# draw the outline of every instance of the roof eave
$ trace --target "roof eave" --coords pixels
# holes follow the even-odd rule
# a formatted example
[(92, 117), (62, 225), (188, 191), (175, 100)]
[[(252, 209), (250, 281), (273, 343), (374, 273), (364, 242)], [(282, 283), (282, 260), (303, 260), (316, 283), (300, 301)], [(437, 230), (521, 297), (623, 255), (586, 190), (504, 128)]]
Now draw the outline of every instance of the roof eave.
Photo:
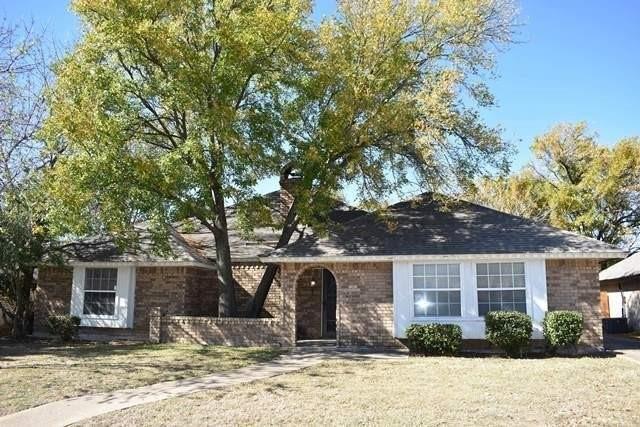
[(408, 255), (361, 255), (351, 256), (347, 255), (329, 256), (298, 256), (272, 255), (259, 258), (263, 263), (290, 263), (313, 262), (386, 262), (403, 261), (426, 260), (445, 260), (492, 259), (608, 259), (615, 259), (627, 256), (625, 251), (603, 251), (601, 252), (558, 252), (536, 253), (500, 253), (478, 254), (449, 254), (427, 255), (422, 254)]
[(67, 265), (75, 267), (75, 266), (82, 267), (94, 267), (98, 268), (103, 267), (117, 267), (121, 266), (144, 267), (193, 267), (216, 270), (216, 265), (192, 261), (68, 261)]

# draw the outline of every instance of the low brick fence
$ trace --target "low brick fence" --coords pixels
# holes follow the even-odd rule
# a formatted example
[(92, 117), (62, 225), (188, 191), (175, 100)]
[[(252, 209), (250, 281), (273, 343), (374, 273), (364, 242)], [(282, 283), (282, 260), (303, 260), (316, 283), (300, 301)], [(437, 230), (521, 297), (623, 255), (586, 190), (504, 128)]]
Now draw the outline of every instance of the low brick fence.
[(159, 309), (152, 309), (150, 315), (150, 324), (149, 337), (152, 342), (167, 342), (238, 346), (274, 346), (289, 347), (294, 345), (292, 334), (287, 332), (282, 318), (228, 318), (162, 315)]

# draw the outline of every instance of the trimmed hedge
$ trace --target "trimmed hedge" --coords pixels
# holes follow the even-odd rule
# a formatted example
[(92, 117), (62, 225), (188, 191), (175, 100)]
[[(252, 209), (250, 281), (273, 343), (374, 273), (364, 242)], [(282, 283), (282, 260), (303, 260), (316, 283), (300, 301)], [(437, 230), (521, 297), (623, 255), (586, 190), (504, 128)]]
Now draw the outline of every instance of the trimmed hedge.
[(520, 357), (523, 351), (529, 344), (532, 332), (532, 322), (530, 317), (523, 313), (515, 311), (496, 311), (485, 314), (486, 338), (490, 343), (506, 352), (509, 357)]
[(410, 351), (415, 354), (434, 355), (454, 355), (459, 352), (462, 344), (462, 330), (459, 325), (449, 324), (412, 324), (406, 329), (406, 334)]
[(80, 317), (67, 315), (52, 315), (47, 318), (47, 323), (49, 330), (53, 335), (57, 335), (63, 341), (71, 341), (77, 334), (81, 321)]
[(554, 350), (558, 348), (577, 345), (582, 334), (583, 330), (583, 317), (581, 313), (576, 311), (561, 310), (548, 312), (545, 315), (543, 323), (543, 332), (548, 346)]

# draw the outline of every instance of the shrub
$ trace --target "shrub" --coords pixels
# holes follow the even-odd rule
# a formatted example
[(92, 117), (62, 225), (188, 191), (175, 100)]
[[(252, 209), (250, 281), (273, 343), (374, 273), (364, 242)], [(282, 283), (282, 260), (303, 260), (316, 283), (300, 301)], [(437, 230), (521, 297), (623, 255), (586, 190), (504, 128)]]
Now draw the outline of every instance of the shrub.
[(532, 322), (530, 317), (523, 313), (515, 311), (496, 311), (485, 314), (486, 336), (488, 341), (492, 344), (506, 352), (509, 357), (518, 357), (522, 355), (523, 349), (527, 347), (532, 333)]
[(47, 322), (49, 330), (53, 335), (60, 337), (62, 341), (71, 341), (76, 335), (81, 321), (80, 317), (67, 315), (52, 315), (47, 318)]
[(409, 348), (412, 353), (430, 355), (453, 355), (459, 352), (462, 342), (462, 331), (460, 325), (446, 324), (412, 324), (407, 328), (406, 332)]
[(543, 323), (543, 332), (547, 343), (550, 348), (554, 350), (560, 347), (575, 346), (578, 342), (583, 331), (583, 317), (581, 313), (576, 311), (552, 311), (546, 313)]

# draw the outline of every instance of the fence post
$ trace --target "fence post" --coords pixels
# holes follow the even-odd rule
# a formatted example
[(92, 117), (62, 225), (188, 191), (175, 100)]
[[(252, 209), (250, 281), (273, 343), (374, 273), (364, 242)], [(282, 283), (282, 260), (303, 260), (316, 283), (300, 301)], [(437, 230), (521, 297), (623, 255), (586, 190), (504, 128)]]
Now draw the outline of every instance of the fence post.
[(162, 320), (161, 315), (161, 311), (160, 307), (151, 308), (149, 315), (149, 341), (152, 343), (161, 343), (161, 324)]

